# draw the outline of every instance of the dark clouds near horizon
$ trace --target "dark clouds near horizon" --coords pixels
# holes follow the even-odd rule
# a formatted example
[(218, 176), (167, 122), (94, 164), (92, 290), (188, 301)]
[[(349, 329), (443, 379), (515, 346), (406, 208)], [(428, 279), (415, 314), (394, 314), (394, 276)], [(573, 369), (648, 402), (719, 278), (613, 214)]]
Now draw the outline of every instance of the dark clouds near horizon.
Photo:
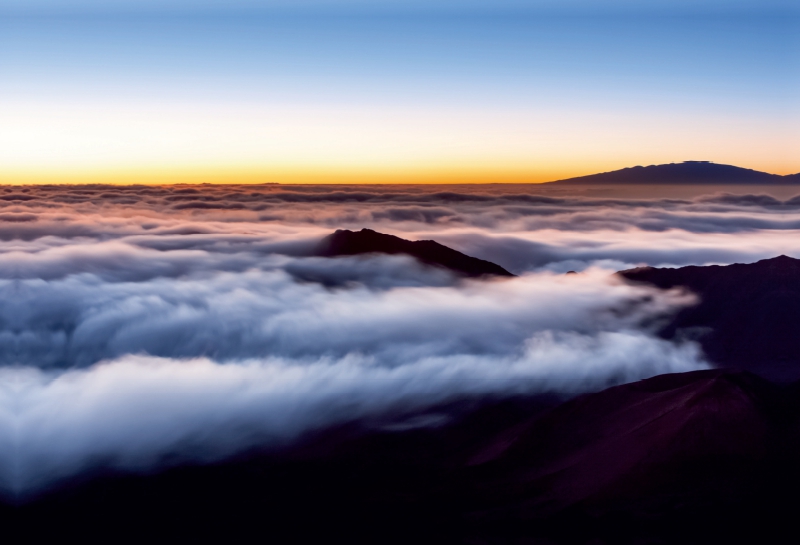
[[(687, 198), (626, 198), (516, 186), (263, 186), (76, 186), (0, 187), (0, 487), (21, 494), (97, 464), (129, 470), (151, 469), (163, 459), (216, 459), (257, 443), (283, 442), (323, 426), (403, 409), (417, 410), (461, 396), (545, 392), (578, 393), (660, 373), (701, 368), (706, 365), (696, 344), (672, 344), (653, 335), (658, 322), (692, 301), (692, 295), (621, 284), (610, 272), (642, 264), (675, 265), (752, 261), (780, 254), (800, 255), (800, 199), (757, 194), (718, 193)], [(431, 238), (474, 256), (489, 259), (522, 276), (506, 280), (466, 281), (399, 255), (327, 259), (312, 256), (315, 244), (334, 229), (366, 227), (412, 239)], [(562, 275), (567, 270), (586, 271), (579, 275)]]

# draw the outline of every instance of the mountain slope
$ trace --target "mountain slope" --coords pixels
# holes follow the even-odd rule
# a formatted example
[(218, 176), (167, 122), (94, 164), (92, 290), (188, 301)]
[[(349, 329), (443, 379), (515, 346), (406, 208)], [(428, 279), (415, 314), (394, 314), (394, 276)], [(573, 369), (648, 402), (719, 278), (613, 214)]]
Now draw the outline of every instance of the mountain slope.
[(557, 184), (606, 184), (610, 185), (619, 184), (788, 184), (800, 182), (800, 175), (782, 176), (734, 166), (702, 161), (687, 161), (682, 163), (672, 163), (668, 164), (632, 167), (614, 171), (560, 180), (552, 183)]
[(16, 521), (32, 531), (62, 536), (82, 531), (108, 536), (124, 528), (126, 533), (228, 538), (260, 531), (274, 543), (305, 543), (342, 540), (353, 543), (591, 543), (714, 543), (747, 534), (768, 540), (767, 533), (792, 529), (797, 507), (798, 405), (796, 387), (773, 385), (747, 373), (716, 370), (662, 376), (585, 395), (552, 408), (490, 400), (467, 412), (452, 411), (449, 424), (412, 429), (352, 425), (330, 430), (298, 447), (209, 466), (178, 467), (153, 475), (104, 476), (0, 512), (0, 521)]
[(800, 183), (800, 173), (794, 173), (796, 174), (792, 174), (783, 176), (784, 179), (789, 182), (794, 183)]
[(391, 254), (403, 254), (411, 256), (428, 265), (441, 267), (467, 277), (496, 276), (510, 277), (515, 276), (497, 264), (469, 256), (431, 240), (411, 241), (391, 235), (379, 233), (370, 229), (362, 229), (361, 231), (339, 230), (323, 239), (316, 249), (315, 254), (322, 257), (350, 256), (374, 253)]
[[(532, 514), (540, 515), (578, 504), (597, 504), (595, 511), (615, 500), (636, 497), (638, 501), (664, 492), (659, 488), (686, 488), (687, 494), (696, 485), (680, 474), (689, 464), (705, 465), (707, 461), (723, 459), (740, 462), (761, 460), (767, 454), (772, 415), (768, 408), (778, 396), (775, 387), (747, 373), (729, 373), (713, 370), (660, 376), (581, 397), (563, 404), (546, 415), (493, 438), (485, 451), (477, 453), (472, 460), (473, 465), (495, 465), (494, 473), (504, 474), (503, 481), (520, 491), (523, 486), (533, 491), (547, 490), (545, 495), (528, 504)], [(720, 478), (729, 483), (730, 476), (726, 474)], [(492, 483), (494, 494), (498, 491), (497, 483)]]
[(779, 380), (800, 380), (800, 265), (800, 260), (785, 256), (780, 256), (750, 264), (736, 264), (725, 266), (691, 266), (674, 269), (645, 267), (619, 272), (621, 276), (631, 281), (647, 283), (665, 289), (684, 287), (699, 295), (699, 303), (681, 311), (660, 331), (663, 337), (670, 338), (690, 337), (698, 339), (711, 361), (724, 366), (749, 370), (769, 378)]
[(473, 459), (474, 469), (464, 493), (476, 499), (471, 513), (487, 527), (513, 528), (512, 533), (531, 527), (567, 542), (582, 543), (601, 538), (598, 542), (714, 543), (753, 534), (761, 536), (789, 523), (791, 510), (798, 504), (791, 491), (799, 479), (793, 460), (797, 453), (797, 405), (793, 388), (776, 386), (748, 373), (714, 370), (661, 376), (582, 396), (495, 436)]

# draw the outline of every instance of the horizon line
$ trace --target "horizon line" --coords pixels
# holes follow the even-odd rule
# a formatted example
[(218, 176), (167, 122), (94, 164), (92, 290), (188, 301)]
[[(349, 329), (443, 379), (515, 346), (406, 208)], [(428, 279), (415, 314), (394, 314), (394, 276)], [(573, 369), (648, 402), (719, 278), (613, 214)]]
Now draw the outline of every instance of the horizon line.
[(77, 185), (320, 185), (487, 185), (491, 184), (538, 185), (570, 180), (594, 175), (611, 173), (639, 167), (647, 167), (691, 163), (706, 163), (739, 168), (782, 177), (798, 175), (800, 171), (773, 172), (712, 161), (687, 160), (665, 163), (639, 164), (606, 170), (572, 169), (470, 168), (466, 169), (443, 168), (325, 169), (235, 167), (131, 168), (40, 170), (18, 169), (0, 170), (0, 186)]

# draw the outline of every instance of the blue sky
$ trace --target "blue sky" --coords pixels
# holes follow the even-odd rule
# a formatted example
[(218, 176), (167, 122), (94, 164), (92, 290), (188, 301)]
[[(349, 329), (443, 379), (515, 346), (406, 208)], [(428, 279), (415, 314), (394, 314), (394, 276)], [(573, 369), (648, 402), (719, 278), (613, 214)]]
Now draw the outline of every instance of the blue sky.
[(493, 2), (299, 2), (197, 2), (4, 0), (0, 22), (0, 116), (1, 170), (97, 170), (142, 168), (351, 169), (448, 169), (460, 164), (466, 169), (529, 172), (533, 181), (651, 162), (705, 159), (782, 172), (800, 171), (797, 122), (800, 117), (800, 17), (792, 2)]
[(668, 12), (717, 13), (783, 11), (798, 11), (798, 6), (791, 0), (568, 0), (5, 0), (3, 6), (7, 11), (28, 12), (153, 12), (250, 11), (291, 11), (308, 10), (318, 13), (322, 11), (354, 12), (377, 11), (449, 12), (513, 10), (535, 12), (576, 12), (580, 13), (617, 12)]

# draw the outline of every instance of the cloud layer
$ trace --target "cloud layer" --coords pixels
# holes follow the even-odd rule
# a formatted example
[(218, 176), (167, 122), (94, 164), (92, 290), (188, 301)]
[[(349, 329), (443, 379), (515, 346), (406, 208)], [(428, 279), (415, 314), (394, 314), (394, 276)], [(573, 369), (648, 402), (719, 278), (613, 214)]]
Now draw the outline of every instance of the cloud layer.
[(418, 355), (410, 364), (387, 365), (378, 358), (356, 355), (303, 361), (275, 358), (220, 364), (207, 359), (176, 360), (131, 355), (86, 369), (49, 374), (32, 368), (6, 368), (0, 372), (0, 480), (4, 493), (24, 497), (52, 483), (85, 470), (104, 468), (132, 471), (149, 471), (166, 464), (213, 461), (250, 447), (279, 447), (311, 431), (342, 422), (394, 416), (466, 396), (501, 395), (549, 392), (576, 393), (663, 373), (693, 370), (704, 366), (695, 345), (676, 346), (635, 331), (603, 332), (590, 335), (544, 331), (530, 336), (517, 356), (458, 354), (443, 356)]
[[(783, 253), (800, 255), (800, 200), (760, 194), (716, 194), (682, 198), (628, 198), (510, 186), (261, 186), (108, 187), (104, 186), (0, 187), (0, 482), (5, 491), (23, 495), (94, 467), (141, 471), (182, 460), (208, 461), (252, 447), (281, 446), (311, 431), (333, 424), (416, 411), (463, 396), (548, 392), (571, 394), (662, 373), (705, 367), (696, 345), (667, 343), (652, 334), (661, 319), (694, 300), (690, 294), (658, 291), (613, 280), (611, 271), (641, 264), (674, 265), (750, 261)], [(474, 256), (494, 261), (522, 276), (497, 281), (466, 281), (402, 256), (369, 256), (331, 259), (312, 257), (314, 245), (334, 228), (364, 227), (413, 239), (431, 238)]]
[(0, 278), (54, 278), (80, 272), (97, 274), (111, 280), (139, 275), (178, 276), (197, 270), (243, 270), (258, 265), (264, 256), (278, 253), (295, 257), (308, 255), (315, 241), (335, 228), (369, 228), (413, 238), (432, 238), (482, 258), (491, 259), (516, 273), (539, 269), (566, 270), (605, 263), (611, 266), (640, 264), (675, 265), (746, 261), (787, 253), (800, 254), (800, 197), (777, 197), (763, 193), (739, 194), (720, 192), (688, 198), (625, 198), (625, 194), (588, 189), (583, 191), (531, 186), (258, 186), (49, 186), (0, 188)]

